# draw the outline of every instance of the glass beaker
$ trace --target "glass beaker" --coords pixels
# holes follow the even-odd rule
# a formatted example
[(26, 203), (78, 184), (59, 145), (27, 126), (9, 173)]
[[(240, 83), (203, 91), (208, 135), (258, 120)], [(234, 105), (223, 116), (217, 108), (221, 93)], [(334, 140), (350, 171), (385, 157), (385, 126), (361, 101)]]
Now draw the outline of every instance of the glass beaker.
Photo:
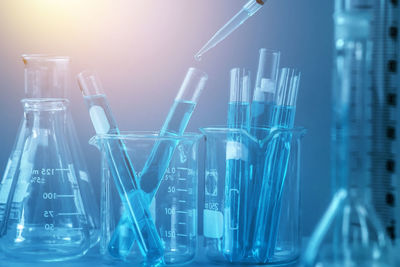
[(373, 65), (373, 54), (376, 37), (374, 33), (374, 11), (382, 1), (364, 0), (336, 0), (334, 19), (335, 23), (335, 45), (336, 49), (333, 96), (332, 155), (332, 180), (334, 187), (334, 195), (332, 200), (310, 239), (309, 243), (304, 255), (304, 265), (317, 267), (332, 266), (358, 266), (369, 267), (392, 266), (391, 251), (391, 244), (371, 203), (370, 190), (371, 179), (376, 173), (376, 162), (383, 162), (386, 154), (381, 152), (386, 148), (378, 145), (384, 142), (379, 134), (383, 121), (379, 118), (384, 107), (380, 101), (385, 102), (385, 97), (382, 88), (373, 85), (375, 78), (381, 79), (379, 66)]
[(60, 261), (74, 258), (84, 255), (90, 247), (91, 233), (93, 242), (98, 240), (98, 218), (94, 214), (98, 213), (91, 188), (89, 178), (77, 144), (76, 134), (69, 111), (69, 101), (65, 98), (68, 87), (69, 75), (69, 57), (55, 57), (40, 55), (24, 55), (23, 60), (25, 64), (25, 92), (26, 98), (22, 100), (24, 111), (24, 118), (21, 125), (16, 143), (12, 152), (1, 183), (0, 194), (0, 247), (5, 256), (32, 261)]
[[(301, 140), (306, 131), (302, 128), (290, 129), (257, 129), (257, 131), (265, 131), (263, 140), (258, 140), (242, 129), (222, 128), (201, 128), (206, 140), (205, 181), (204, 230), (205, 248), (207, 257), (214, 261), (228, 261), (238, 263), (285, 263), (294, 261), (300, 256), (300, 213), (299, 209), (300, 191), (299, 185), (300, 151)], [(226, 185), (227, 159), (240, 157), (244, 159), (253, 155), (263, 156), (266, 169), (272, 170), (271, 173), (277, 173), (272, 169), (278, 169), (280, 164), (271, 160), (271, 154), (277, 141), (283, 142), (289, 149), (289, 159), (286, 169), (279, 174), (285, 176), (282, 190), (279, 194), (279, 198), (276, 202), (280, 202), (280, 206), (274, 205), (276, 209), (273, 213), (279, 217), (278, 222), (274, 225), (269, 221), (257, 223), (257, 227), (250, 229), (238, 229), (249, 226), (239, 224), (239, 214), (246, 216), (254, 214), (254, 211), (248, 210), (243, 213), (233, 213), (231, 207), (226, 203), (230, 203), (240, 195), (245, 194), (237, 190), (226, 195)], [(246, 257), (227, 257), (225, 250), (230, 249), (229, 232), (234, 229), (247, 234), (250, 230), (255, 232), (252, 244), (247, 244)], [(258, 252), (266, 244), (259, 244), (259, 240), (265, 239), (257, 237), (260, 233), (266, 233), (269, 227), (277, 232), (275, 241), (270, 241), (274, 252), (267, 257)], [(235, 140), (241, 140), (241, 145), (232, 146), (232, 136), (241, 136)], [(258, 166), (249, 166), (251, 174)], [(249, 177), (242, 177), (244, 183), (249, 182)], [(261, 211), (268, 208), (262, 205), (257, 208)], [(260, 203), (263, 198), (260, 194)], [(227, 195), (231, 198), (226, 200)]]
[[(194, 259), (197, 247), (197, 212), (198, 192), (197, 188), (198, 174), (198, 145), (201, 135), (193, 134), (185, 134), (181, 136), (159, 136), (157, 132), (123, 132), (119, 135), (113, 134), (97, 135), (91, 139), (90, 143), (98, 148), (102, 153), (101, 221), (103, 226), (100, 241), (100, 252), (107, 258), (116, 260), (110, 250), (109, 244), (120, 219), (124, 212), (117, 190), (113, 182), (103, 150), (102, 144), (108, 143), (108, 141), (117, 140), (123, 143), (135, 169), (140, 179), (141, 173), (155, 145), (163, 143), (174, 143), (172, 157), (168, 167), (158, 190), (150, 205), (151, 213), (164, 247), (164, 259), (166, 264), (182, 264), (187, 263)], [(130, 253), (124, 260), (128, 262), (139, 263), (143, 260), (135, 241)], [(121, 242), (125, 242), (123, 232), (116, 236), (121, 236)]]

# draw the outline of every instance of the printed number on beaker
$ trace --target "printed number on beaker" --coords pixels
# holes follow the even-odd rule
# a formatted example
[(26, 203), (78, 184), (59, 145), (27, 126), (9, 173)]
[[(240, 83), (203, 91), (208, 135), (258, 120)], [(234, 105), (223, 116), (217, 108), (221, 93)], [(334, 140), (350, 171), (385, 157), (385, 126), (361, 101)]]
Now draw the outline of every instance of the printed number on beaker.
[(55, 199), (57, 198), (57, 194), (55, 193), (43, 193), (42, 197), (44, 198), (42, 199), (49, 200)]

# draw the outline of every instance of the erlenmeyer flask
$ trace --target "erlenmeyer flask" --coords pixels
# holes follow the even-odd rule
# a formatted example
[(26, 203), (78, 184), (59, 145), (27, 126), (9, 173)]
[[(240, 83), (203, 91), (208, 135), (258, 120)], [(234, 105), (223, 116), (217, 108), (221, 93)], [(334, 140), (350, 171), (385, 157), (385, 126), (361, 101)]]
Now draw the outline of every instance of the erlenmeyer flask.
[(373, 30), (372, 24), (374, 7), (379, 1), (367, 0), (336, 0), (335, 21), (336, 68), (335, 68), (333, 96), (334, 100), (333, 111), (334, 116), (332, 134), (332, 177), (336, 191), (329, 207), (312, 235), (304, 256), (304, 265), (318, 267), (333, 266), (354, 267), (358, 266), (369, 267), (393, 266), (391, 255), (391, 244), (371, 203), (369, 185), (371, 181), (372, 157), (377, 151), (374, 145), (375, 133), (373, 123), (378, 120), (377, 115), (373, 111), (373, 99), (379, 95), (378, 88), (372, 86), (371, 72), (372, 68)]
[(95, 198), (85, 185), (84, 193), (80, 187), (89, 182), (82, 162), (76, 147), (77, 142), (68, 108), (69, 102), (65, 97), (65, 91), (69, 81), (68, 71), (69, 59), (65, 57), (53, 57), (37, 55), (22, 56), (25, 64), (25, 99), (21, 100), (24, 108), (24, 116), (15, 147), (11, 155), (1, 183), (0, 194), (0, 248), (6, 256), (32, 261), (59, 261), (78, 257), (86, 253), (90, 245), (90, 231), (96, 234), (94, 227), (97, 219), (90, 215), (93, 202), (88, 202), (88, 198)]

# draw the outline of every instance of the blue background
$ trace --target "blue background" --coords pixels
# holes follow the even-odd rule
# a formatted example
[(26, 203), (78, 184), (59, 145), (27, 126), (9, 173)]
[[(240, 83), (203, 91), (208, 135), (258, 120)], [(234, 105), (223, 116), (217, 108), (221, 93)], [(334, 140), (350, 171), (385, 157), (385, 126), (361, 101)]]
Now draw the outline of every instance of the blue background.
[(209, 73), (209, 81), (188, 127), (190, 131), (206, 126), (225, 123), (229, 88), (229, 70), (234, 67), (247, 67), (255, 74), (258, 57), (258, 49), (264, 47), (282, 51), (281, 65), (295, 67), (302, 71), (302, 78), (298, 101), (296, 125), (307, 127), (308, 133), (303, 143), (301, 176), (302, 212), (303, 232), (308, 237), (327, 206), (331, 197), (329, 167), (329, 161), (331, 108), (330, 108), (333, 35), (332, 18), (333, 2), (317, 0), (270, 0), (265, 7), (224, 42), (206, 54), (202, 62), (194, 62), (193, 56), (209, 37), (235, 13), (241, 8), (245, 1), (233, 0), (211, 0), (127, 1), (119, 0), (55, 1), (45, 0), (29, 1), (0, 1), (0, 119), (1, 131), (0, 170), (4, 169), (16, 137), (18, 126), (22, 119), (23, 109), (19, 101), (24, 97), (23, 65), (20, 55), (24, 53), (47, 53), (70, 56), (72, 60), (71, 67), (72, 72), (70, 94), (72, 113), (97, 192), (100, 185), (99, 156), (95, 148), (89, 146), (88, 141), (94, 132), (85, 106), (74, 78), (78, 72), (86, 68), (95, 68), (100, 75), (117, 120), (123, 130), (156, 130), (160, 128), (188, 67), (195, 66)]

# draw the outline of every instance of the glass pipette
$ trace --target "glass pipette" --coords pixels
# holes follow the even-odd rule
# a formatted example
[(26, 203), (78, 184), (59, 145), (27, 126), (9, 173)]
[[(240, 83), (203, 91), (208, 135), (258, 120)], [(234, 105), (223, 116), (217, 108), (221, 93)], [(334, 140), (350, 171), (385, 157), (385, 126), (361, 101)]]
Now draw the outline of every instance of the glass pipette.
[[(224, 256), (231, 262), (242, 260), (245, 256), (246, 219), (247, 201), (247, 180), (249, 169), (248, 159), (249, 155), (247, 143), (241, 134), (235, 133), (231, 133), (226, 146), (226, 178), (225, 194), (226, 204), (225, 209), (227, 214), (224, 218), (224, 231), (223, 248)], [(250, 124), (250, 72), (236, 68), (231, 70), (230, 99), (228, 109), (228, 128), (241, 129), (248, 131)]]
[[(161, 136), (179, 136), (183, 134), (187, 126), (201, 93), (205, 86), (208, 77), (203, 71), (190, 67), (179, 90), (174, 102), (162, 127), (159, 134)], [(175, 148), (178, 144), (175, 140), (164, 140), (156, 143), (153, 148), (151, 153), (144, 166), (140, 178), (140, 187), (144, 192), (150, 204), (159, 187), (174, 152)], [(113, 250), (113, 256), (121, 258), (126, 258), (129, 254), (136, 238), (130, 228), (129, 216), (124, 212), (114, 232), (110, 242), (110, 247), (118, 247), (118, 250)]]
[(234, 31), (250, 17), (256, 13), (264, 4), (267, 0), (249, 0), (243, 7), (234, 17), (230, 20), (219, 30), (214, 35), (199, 51), (195, 56), (195, 59), (199, 61), (201, 60), (202, 55), (212, 48), (214, 47), (228, 36)]
[[(138, 184), (138, 179), (128, 155), (124, 143), (118, 139), (110, 139), (105, 141), (101, 141), (106, 153), (107, 161), (114, 181), (122, 202), (129, 215), (130, 222), (142, 253), (145, 259), (147, 264), (156, 265), (163, 263), (163, 246), (159, 237), (154, 223), (152, 220), (147, 199), (144, 194), (139, 188)], [(84, 96), (85, 103), (89, 109), (90, 116), (97, 135), (112, 134), (119, 134), (119, 129), (110, 108), (105, 94), (98, 79), (94, 73), (90, 72), (83, 72), (78, 75), (78, 80), (79, 86)]]

